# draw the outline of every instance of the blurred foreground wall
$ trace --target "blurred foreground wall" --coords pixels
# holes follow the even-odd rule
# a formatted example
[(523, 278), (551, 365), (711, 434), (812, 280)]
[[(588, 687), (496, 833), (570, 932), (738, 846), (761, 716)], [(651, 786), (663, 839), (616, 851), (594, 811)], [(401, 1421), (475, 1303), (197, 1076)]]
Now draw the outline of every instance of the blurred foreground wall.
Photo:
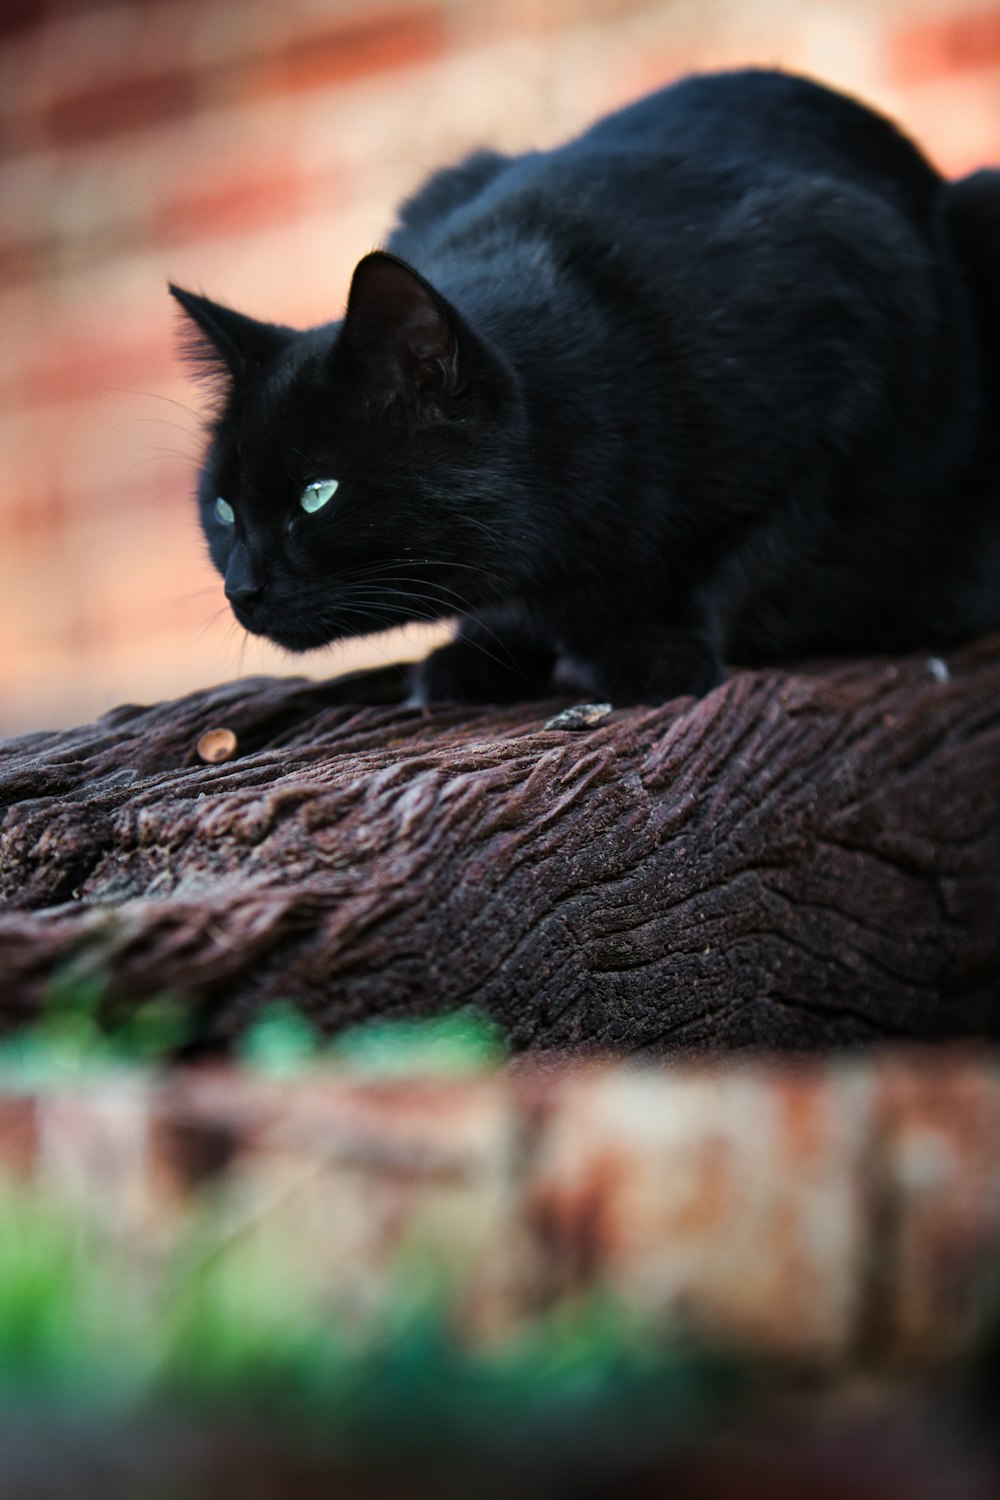
[(83, 720), (122, 700), (149, 701), (251, 670), (329, 672), (424, 646), (383, 639), (291, 662), (272, 649), (243, 641), (202, 552), (190, 498), (199, 446), (196, 394), (177, 362), (167, 277), (267, 318), (306, 325), (339, 315), (352, 264), (385, 235), (396, 203), (434, 166), (482, 143), (513, 150), (554, 143), (598, 115), (690, 69), (755, 62), (784, 64), (845, 86), (895, 114), (950, 174), (1000, 159), (1000, 5), (964, 0), (550, 0), (51, 0), (1, 0), (0, 31), (0, 734)]

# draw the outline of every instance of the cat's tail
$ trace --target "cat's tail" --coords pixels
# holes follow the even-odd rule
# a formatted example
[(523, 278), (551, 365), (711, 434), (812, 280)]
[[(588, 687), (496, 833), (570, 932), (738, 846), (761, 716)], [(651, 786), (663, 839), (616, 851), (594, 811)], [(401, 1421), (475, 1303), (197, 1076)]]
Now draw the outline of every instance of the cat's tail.
[(947, 185), (945, 195), (946, 212), (953, 240), (966, 272), (972, 293), (975, 312), (983, 334), (983, 344), (995, 389), (1000, 390), (1000, 169), (983, 169)]

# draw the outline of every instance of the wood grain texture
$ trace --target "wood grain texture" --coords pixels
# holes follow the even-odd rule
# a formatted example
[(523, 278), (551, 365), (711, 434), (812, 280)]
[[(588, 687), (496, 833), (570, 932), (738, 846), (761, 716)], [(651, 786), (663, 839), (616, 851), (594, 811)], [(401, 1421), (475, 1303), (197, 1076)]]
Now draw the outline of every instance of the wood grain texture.
[[(554, 703), (422, 714), (399, 704), (400, 682), (392, 670), (324, 683), (254, 678), (146, 709), (124, 706), (81, 730), (27, 736), (0, 747), (0, 961), (6, 1023), (34, 1012), (52, 976), (69, 963), (104, 974), (123, 1000), (175, 988), (202, 1005), (206, 1040), (230, 1038), (264, 1000), (289, 997), (330, 1031), (367, 1016), (433, 1013), (472, 1002), (505, 1022), (517, 1046), (671, 1050), (755, 1045), (816, 1046), (881, 1038), (1000, 1035), (1000, 822), (1000, 644), (994, 639), (938, 662), (923, 656), (737, 673), (704, 700), (619, 712), (584, 733), (544, 729)], [(237, 758), (218, 766), (197, 761), (199, 736), (221, 726), (237, 733)]]

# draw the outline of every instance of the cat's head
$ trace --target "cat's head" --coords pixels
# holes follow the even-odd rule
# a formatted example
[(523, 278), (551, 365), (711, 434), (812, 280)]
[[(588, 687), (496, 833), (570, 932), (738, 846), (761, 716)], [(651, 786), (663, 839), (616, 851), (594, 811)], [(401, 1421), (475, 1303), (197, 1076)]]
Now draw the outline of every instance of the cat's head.
[(363, 259), (355, 270), (344, 321), (304, 332), (257, 321), (174, 286), (171, 290), (190, 320), (188, 352), (214, 381), (220, 398), (199, 486), (200, 521), (235, 615), (245, 628), (296, 651), (418, 619), (436, 619), (501, 598), (511, 591), (510, 567), (524, 529), (512, 496), (521, 418), (515, 383), (504, 363), (423, 278), (397, 258), (377, 251)]

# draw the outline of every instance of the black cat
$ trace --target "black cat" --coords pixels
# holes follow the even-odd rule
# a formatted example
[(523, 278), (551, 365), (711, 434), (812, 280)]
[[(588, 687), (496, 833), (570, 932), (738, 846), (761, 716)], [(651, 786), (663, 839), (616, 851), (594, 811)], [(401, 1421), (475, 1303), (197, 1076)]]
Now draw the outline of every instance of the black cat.
[(1000, 170), (948, 184), (889, 122), (855, 102), (802, 79), (756, 70), (689, 78), (604, 120), (564, 148), (511, 158), (485, 152), (435, 176), (404, 207), (387, 247), (356, 266), (344, 319), (306, 332), (259, 322), (172, 287), (193, 322), (194, 354), (225, 379), (199, 492), (203, 525), (237, 619), (249, 630), (296, 651), (414, 620), (459, 616), (458, 635), (418, 669), (424, 698), (490, 702), (548, 692), (556, 666), (616, 705), (703, 693), (719, 680), (724, 660), (748, 663), (805, 653), (898, 651), (944, 646), (1000, 626)]

